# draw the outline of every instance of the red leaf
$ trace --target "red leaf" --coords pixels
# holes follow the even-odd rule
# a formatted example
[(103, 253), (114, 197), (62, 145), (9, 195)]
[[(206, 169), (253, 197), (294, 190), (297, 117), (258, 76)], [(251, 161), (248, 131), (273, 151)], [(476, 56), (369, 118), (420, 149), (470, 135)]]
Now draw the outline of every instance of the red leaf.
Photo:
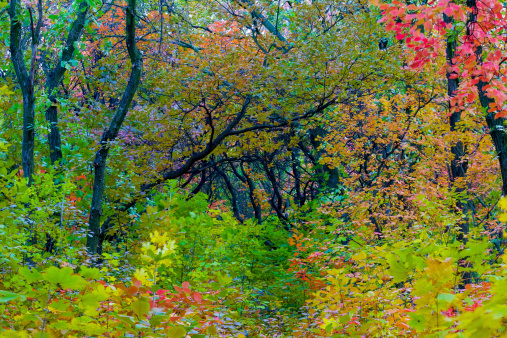
[(507, 111), (503, 110), (504, 111), (499, 112), (495, 115), (495, 119), (499, 118), (503, 118), (507, 115)]
[(166, 293), (170, 291), (168, 290), (166, 290), (160, 289), (156, 291), (156, 294), (160, 296), (164, 295)]
[(194, 300), (199, 303), (202, 302), (202, 295), (196, 292), (193, 295)]
[(451, 17), (453, 15), (454, 11), (451, 7), (448, 7), (444, 10), (444, 14), (448, 16), (449, 17)]

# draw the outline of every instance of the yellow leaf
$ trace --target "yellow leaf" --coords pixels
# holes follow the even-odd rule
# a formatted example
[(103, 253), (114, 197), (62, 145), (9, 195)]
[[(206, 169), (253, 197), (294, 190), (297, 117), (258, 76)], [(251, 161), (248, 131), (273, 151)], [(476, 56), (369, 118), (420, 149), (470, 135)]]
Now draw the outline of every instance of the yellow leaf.
[(143, 268), (139, 269), (138, 268), (134, 274), (134, 278), (142, 282), (142, 285), (147, 286), (149, 287), (153, 285), (153, 281), (151, 280), (149, 275), (147, 271)]
[(498, 218), (499, 220), (499, 221), (503, 222), (507, 222), (507, 213), (501, 213)]
[(367, 257), (366, 253), (365, 253), (361, 251), (361, 252), (357, 254), (352, 256), (352, 259), (356, 261), (361, 261), (367, 258)]
[(499, 200), (498, 205), (502, 210), (507, 211), (507, 198), (505, 197), (503, 197)]

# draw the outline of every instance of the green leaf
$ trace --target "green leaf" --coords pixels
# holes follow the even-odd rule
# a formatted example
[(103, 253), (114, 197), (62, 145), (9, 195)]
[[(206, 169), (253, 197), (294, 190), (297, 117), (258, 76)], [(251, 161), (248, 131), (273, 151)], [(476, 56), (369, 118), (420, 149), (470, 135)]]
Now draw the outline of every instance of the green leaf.
[(61, 311), (67, 311), (70, 305), (71, 305), (70, 301), (69, 301), (65, 299), (58, 299), (57, 301), (53, 301), (50, 305), (52, 309), (55, 309)]
[(395, 283), (399, 283), (404, 281), (408, 278), (408, 274), (407, 270), (403, 264), (403, 263), (398, 262), (395, 256), (392, 256), (388, 257), (388, 262), (390, 266), (389, 271), (390, 273), (393, 277), (393, 282)]
[(120, 320), (130, 326), (134, 326), (135, 324), (134, 318), (129, 316), (123, 315), (119, 315), (118, 313), (117, 318)]
[(30, 284), (41, 281), (42, 279), (42, 274), (38, 271), (34, 269), (31, 270), (27, 267), (23, 267), (19, 269), (19, 275), (23, 277), (25, 282), (29, 283)]
[(134, 313), (140, 318), (144, 315), (148, 313), (150, 309), (149, 300), (145, 297), (143, 297), (133, 302), (131, 306)]
[(109, 295), (104, 291), (102, 290), (98, 290), (91, 293), (86, 294), (80, 297), (82, 304), (85, 308), (95, 308), (99, 307), (100, 303), (100, 302), (105, 301), (109, 299)]
[(165, 315), (152, 315), (149, 321), (150, 325), (154, 327), (159, 326), (166, 317)]
[(4, 303), (17, 299), (25, 300), (26, 298), (25, 296), (14, 293), (8, 291), (0, 290), (0, 303)]
[(341, 324), (345, 324), (349, 322), (351, 318), (351, 316), (350, 315), (346, 315), (344, 316), (340, 316), (339, 320)]
[(232, 282), (232, 278), (231, 278), (226, 274), (218, 274), (217, 277), (219, 283), (223, 286), (225, 286), (231, 283)]
[(168, 335), (166, 336), (173, 338), (183, 338), (187, 335), (187, 331), (182, 327), (178, 326), (179, 327), (172, 327), (167, 330)]
[(43, 275), (43, 279), (48, 282), (54, 285), (60, 285), (64, 289), (71, 289), (80, 290), (86, 285), (86, 281), (78, 275), (75, 275), (71, 267), (65, 267), (61, 269), (53, 266), (47, 269), (46, 269)]
[(95, 268), (91, 268), (84, 266), (80, 269), (79, 273), (83, 278), (88, 279), (92, 279), (96, 280), (101, 279), (102, 276), (99, 269)]
[(455, 295), (453, 294), (440, 294), (437, 296), (437, 300), (446, 303), (446, 304), (451, 302), (455, 299)]
[(420, 314), (416, 312), (413, 312), (408, 315), (412, 318), (411, 319), (408, 324), (410, 326), (415, 329), (422, 331), (424, 331), (426, 322), (426, 319), (424, 314)]

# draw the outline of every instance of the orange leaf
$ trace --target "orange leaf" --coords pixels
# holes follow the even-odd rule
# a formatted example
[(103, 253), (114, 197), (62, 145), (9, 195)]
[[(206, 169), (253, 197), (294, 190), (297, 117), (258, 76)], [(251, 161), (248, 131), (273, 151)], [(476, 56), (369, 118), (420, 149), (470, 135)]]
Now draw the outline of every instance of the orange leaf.
[(134, 286), (130, 286), (127, 290), (127, 293), (131, 295), (135, 295), (137, 293), (139, 289), (138, 287), (133, 285)]
[(394, 324), (398, 327), (405, 329), (410, 329), (410, 326), (405, 323), (401, 322), (397, 322)]

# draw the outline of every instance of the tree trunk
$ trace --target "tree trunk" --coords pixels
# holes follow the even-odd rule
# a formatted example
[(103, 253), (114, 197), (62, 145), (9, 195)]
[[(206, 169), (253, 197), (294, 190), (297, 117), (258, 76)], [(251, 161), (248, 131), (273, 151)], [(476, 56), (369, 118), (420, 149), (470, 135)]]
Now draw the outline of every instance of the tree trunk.
[(252, 207), (254, 211), (254, 215), (260, 225), (262, 222), (262, 211), (261, 206), (256, 200), (254, 192), (255, 192), (255, 184), (244, 168), (243, 163), (240, 163), (240, 168), (242, 172), (242, 174), (246, 181), (249, 189), (249, 196)]
[[(457, 179), (466, 177), (468, 166), (468, 162), (464, 157), (466, 150), (462, 141), (458, 140), (455, 144), (451, 146), (451, 152), (453, 155), (450, 165), (450, 175), (451, 185), (454, 186), (454, 184)], [(450, 70), (452, 66), (452, 60), (455, 56), (457, 44), (456, 39), (447, 38), (446, 51), (446, 56), (448, 67)], [(458, 89), (459, 83), (458, 78), (452, 78), (455, 73), (448, 71), (446, 75), (447, 79), (448, 95), (451, 98), (455, 96)], [(459, 132), (457, 127), (461, 119), (461, 111), (454, 111), (451, 115), (449, 119), (450, 128), (451, 132)], [(460, 232), (457, 239), (466, 244), (466, 236), (469, 231), (468, 219), (460, 220)], [(460, 200), (457, 200), (456, 207), (461, 210), (463, 214), (467, 214), (467, 203)], [(452, 18), (444, 14), (444, 23), (453, 23)], [(458, 194), (464, 190), (464, 187), (456, 187), (456, 193)]]
[(47, 78), (46, 83), (46, 90), (48, 98), (51, 102), (51, 106), (46, 111), (46, 119), (50, 125), (50, 132), (48, 136), (51, 163), (54, 164), (58, 161), (61, 161), (63, 157), (61, 147), (61, 139), (59, 129), (57, 125), (58, 121), (58, 113), (56, 105), (56, 89), (60, 83), (66, 71), (65, 64), (71, 60), (75, 51), (75, 42), (79, 40), (86, 20), (86, 16), (89, 9), (89, 5), (87, 1), (82, 1), (79, 7), (77, 16), (70, 29), (61, 57)]
[(241, 223), (245, 222), (241, 216), (238, 205), (238, 200), (236, 191), (233, 185), (227, 175), (227, 172), (223, 172), (217, 165), (217, 168), (215, 169), (222, 178), (223, 179), (227, 189), (228, 189), (231, 195), (231, 203), (234, 217)]
[(109, 142), (115, 140), (118, 134), (140, 82), (142, 71), (142, 56), (137, 48), (135, 40), (135, 30), (136, 26), (135, 21), (136, 4), (137, 0), (128, 0), (126, 12), (126, 39), (127, 47), (132, 66), (130, 77), (127, 86), (113, 118), (108, 128), (102, 136), (100, 144), (101, 148), (96, 154), (94, 162), (94, 182), (91, 208), (89, 218), (89, 233), (86, 242), (88, 253), (93, 255), (97, 253), (97, 246), (100, 234), (100, 220), (102, 213), (102, 207), (105, 188), (106, 166), (109, 149)]
[(34, 84), (35, 58), (37, 51), (38, 31), (40, 31), (40, 24), (41, 20), (40, 16), (36, 31), (33, 25), (33, 17), (31, 26), (32, 30), (32, 63), (30, 73), (27, 70), (24, 60), (22, 41), (22, 30), (21, 5), (19, 0), (11, 0), (9, 9), (10, 23), (10, 47), (11, 59), (16, 75), (18, 83), (21, 88), (23, 99), (23, 128), (22, 151), (22, 157), (23, 175), (28, 180), (29, 186), (32, 182), (32, 177), (34, 170), (34, 155), (35, 133), (35, 107)]

